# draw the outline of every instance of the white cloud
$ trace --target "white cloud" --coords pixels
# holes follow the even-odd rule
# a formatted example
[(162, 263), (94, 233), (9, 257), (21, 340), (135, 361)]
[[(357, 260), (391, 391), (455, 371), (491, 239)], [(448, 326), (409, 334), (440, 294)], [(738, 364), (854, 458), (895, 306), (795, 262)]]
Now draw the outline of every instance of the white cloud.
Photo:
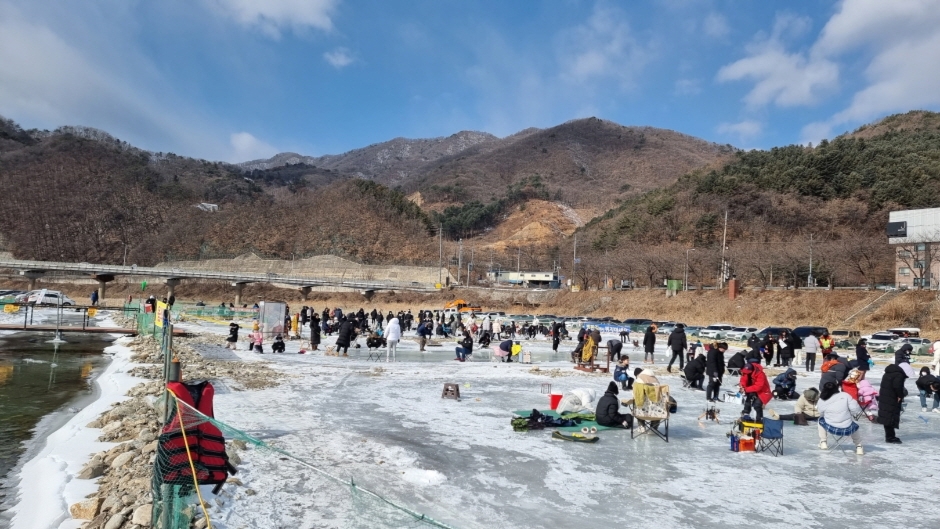
[(902, 2), (885, 2), (877, 0), (844, 0), (809, 48), (792, 52), (785, 49), (788, 36), (803, 34), (808, 27), (806, 22), (777, 21), (772, 36), (758, 39), (748, 48), (749, 56), (721, 69), (718, 74), (718, 81), (751, 80), (755, 84), (744, 100), (751, 109), (772, 104), (782, 107), (816, 104), (836, 90), (840, 83), (841, 72), (837, 63), (860, 65), (862, 73), (861, 87), (846, 96), (848, 105), (828, 118), (809, 123), (803, 128), (801, 141), (814, 143), (852, 125), (858, 125), (889, 113), (940, 106), (940, 11), (935, 0), (910, 0)]
[(308, 28), (329, 31), (333, 29), (332, 17), (339, 0), (206, 0), (213, 7), (246, 27), (256, 27), (271, 38), (279, 38), (282, 30), (290, 28), (296, 31), (302, 31)]
[(229, 160), (233, 162), (241, 162), (254, 160), (268, 158), (276, 154), (280, 151), (271, 145), (259, 139), (247, 132), (239, 132), (231, 134), (230, 139), (230, 144), (232, 148), (232, 154)]
[(722, 15), (718, 13), (709, 13), (703, 21), (703, 30), (706, 35), (715, 38), (724, 38), (730, 34), (730, 27), (726, 18)]
[(599, 4), (594, 9), (591, 16), (584, 23), (562, 32), (558, 40), (558, 60), (560, 68), (560, 77), (567, 82), (577, 85), (587, 85), (600, 81), (616, 81), (622, 89), (631, 88), (635, 83), (636, 77), (651, 60), (651, 52), (636, 40), (631, 30), (625, 13), (618, 9)]
[(760, 135), (763, 130), (763, 124), (757, 121), (749, 120), (745, 120), (737, 123), (720, 123), (716, 129), (719, 134), (734, 136), (738, 138), (741, 143), (746, 143)]
[(351, 50), (341, 47), (323, 54), (324, 59), (331, 65), (336, 68), (339, 69), (352, 64), (355, 60), (350, 51)]
[(719, 82), (750, 80), (754, 82), (754, 86), (744, 99), (749, 108), (759, 108), (772, 103), (781, 107), (807, 106), (816, 104), (838, 87), (839, 69), (836, 63), (816, 54), (790, 53), (786, 51), (786, 40), (804, 34), (810, 23), (808, 19), (778, 14), (771, 36), (761, 36), (747, 47), (749, 56), (721, 68), (716, 76)]
[(674, 88), (674, 94), (679, 96), (690, 95), (698, 95), (701, 91), (701, 82), (697, 79), (680, 79), (676, 81)]

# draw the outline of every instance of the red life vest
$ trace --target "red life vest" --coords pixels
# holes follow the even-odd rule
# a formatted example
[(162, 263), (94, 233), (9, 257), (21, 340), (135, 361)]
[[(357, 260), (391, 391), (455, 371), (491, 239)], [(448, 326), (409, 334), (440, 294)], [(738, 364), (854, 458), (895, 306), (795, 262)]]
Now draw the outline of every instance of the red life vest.
[[(190, 465), (190, 456), (196, 471), (196, 478), (200, 484), (217, 484), (226, 482), (230, 467), (225, 449), (225, 441), (221, 431), (209, 421), (184, 420), (182, 425), (185, 429), (185, 440), (180, 426), (180, 418), (175, 405), (171, 400), (172, 413), (159, 438), (158, 472), (165, 483), (192, 483), (192, 469)], [(167, 389), (183, 402), (207, 416), (214, 418), (213, 407), (214, 387), (207, 380), (199, 384), (185, 384), (178, 382), (167, 383)], [(187, 443), (189, 451), (187, 455)]]

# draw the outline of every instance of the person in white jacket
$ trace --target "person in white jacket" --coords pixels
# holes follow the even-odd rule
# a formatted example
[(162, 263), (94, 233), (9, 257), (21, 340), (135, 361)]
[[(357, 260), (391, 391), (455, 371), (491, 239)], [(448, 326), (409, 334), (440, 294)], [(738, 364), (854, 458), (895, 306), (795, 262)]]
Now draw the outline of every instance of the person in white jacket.
[(827, 382), (821, 391), (816, 407), (819, 414), (818, 432), (820, 440), (819, 449), (828, 449), (827, 438), (827, 432), (836, 435), (850, 435), (856, 447), (856, 455), (863, 455), (864, 451), (860, 441), (859, 425), (854, 421), (854, 417), (860, 415), (862, 411), (856, 400), (851, 398), (848, 394), (839, 391), (839, 385), (833, 382)]
[(933, 342), (931, 347), (933, 354), (933, 361), (932, 365), (935, 372), (940, 372), (940, 340)]
[(392, 318), (390, 322), (387, 325), (383, 335), (386, 340), (387, 346), (387, 354), (386, 361), (394, 360), (397, 352), (397, 346), (401, 338), (402, 333), (398, 318)]
[(820, 343), (815, 333), (810, 333), (807, 337), (802, 340), (803, 344), (802, 350), (805, 361), (805, 369), (807, 372), (811, 372), (815, 370), (816, 357), (818, 352), (820, 351)]

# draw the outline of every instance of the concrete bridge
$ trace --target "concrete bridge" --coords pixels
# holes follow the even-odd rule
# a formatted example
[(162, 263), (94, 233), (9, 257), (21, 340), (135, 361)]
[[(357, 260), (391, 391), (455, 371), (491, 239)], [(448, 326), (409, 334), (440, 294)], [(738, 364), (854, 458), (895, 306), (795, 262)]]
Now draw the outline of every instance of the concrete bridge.
[(320, 278), (305, 276), (285, 276), (273, 273), (263, 274), (213, 271), (176, 268), (127, 266), (81, 263), (0, 259), (0, 269), (9, 269), (16, 270), (29, 280), (29, 290), (35, 290), (37, 281), (48, 272), (64, 272), (87, 275), (98, 281), (98, 291), (100, 300), (105, 298), (106, 283), (113, 281), (117, 276), (138, 276), (164, 279), (170, 296), (182, 280), (190, 279), (229, 281), (235, 290), (235, 304), (242, 303), (242, 292), (244, 285), (252, 283), (274, 283), (298, 287), (304, 300), (313, 287), (329, 286), (358, 290), (367, 295), (377, 291), (405, 291), (432, 292), (440, 290), (433, 284), (410, 282), (347, 280), (339, 278)]

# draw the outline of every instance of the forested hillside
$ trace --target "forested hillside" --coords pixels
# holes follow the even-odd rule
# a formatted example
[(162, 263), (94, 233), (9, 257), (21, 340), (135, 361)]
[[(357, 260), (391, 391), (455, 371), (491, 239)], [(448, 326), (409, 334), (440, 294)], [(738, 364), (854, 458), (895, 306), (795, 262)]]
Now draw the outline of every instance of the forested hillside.
[(583, 231), (594, 255), (636, 251), (637, 244), (648, 249), (620, 273), (650, 282), (664, 276), (679, 277), (684, 274), (685, 250), (689, 248), (690, 273), (693, 281), (713, 282), (720, 267), (720, 242), (724, 234), (724, 211), (728, 211), (728, 248), (724, 251), (734, 273), (749, 280), (767, 283), (774, 267), (778, 280), (798, 284), (808, 276), (810, 244), (815, 245), (815, 276), (825, 281), (863, 282), (893, 281), (891, 253), (883, 232), (889, 210), (940, 206), (940, 116), (934, 113), (914, 112), (892, 117), (814, 147), (790, 146), (763, 151), (738, 152), (724, 168), (688, 173), (671, 186), (632, 199), (591, 222)]

